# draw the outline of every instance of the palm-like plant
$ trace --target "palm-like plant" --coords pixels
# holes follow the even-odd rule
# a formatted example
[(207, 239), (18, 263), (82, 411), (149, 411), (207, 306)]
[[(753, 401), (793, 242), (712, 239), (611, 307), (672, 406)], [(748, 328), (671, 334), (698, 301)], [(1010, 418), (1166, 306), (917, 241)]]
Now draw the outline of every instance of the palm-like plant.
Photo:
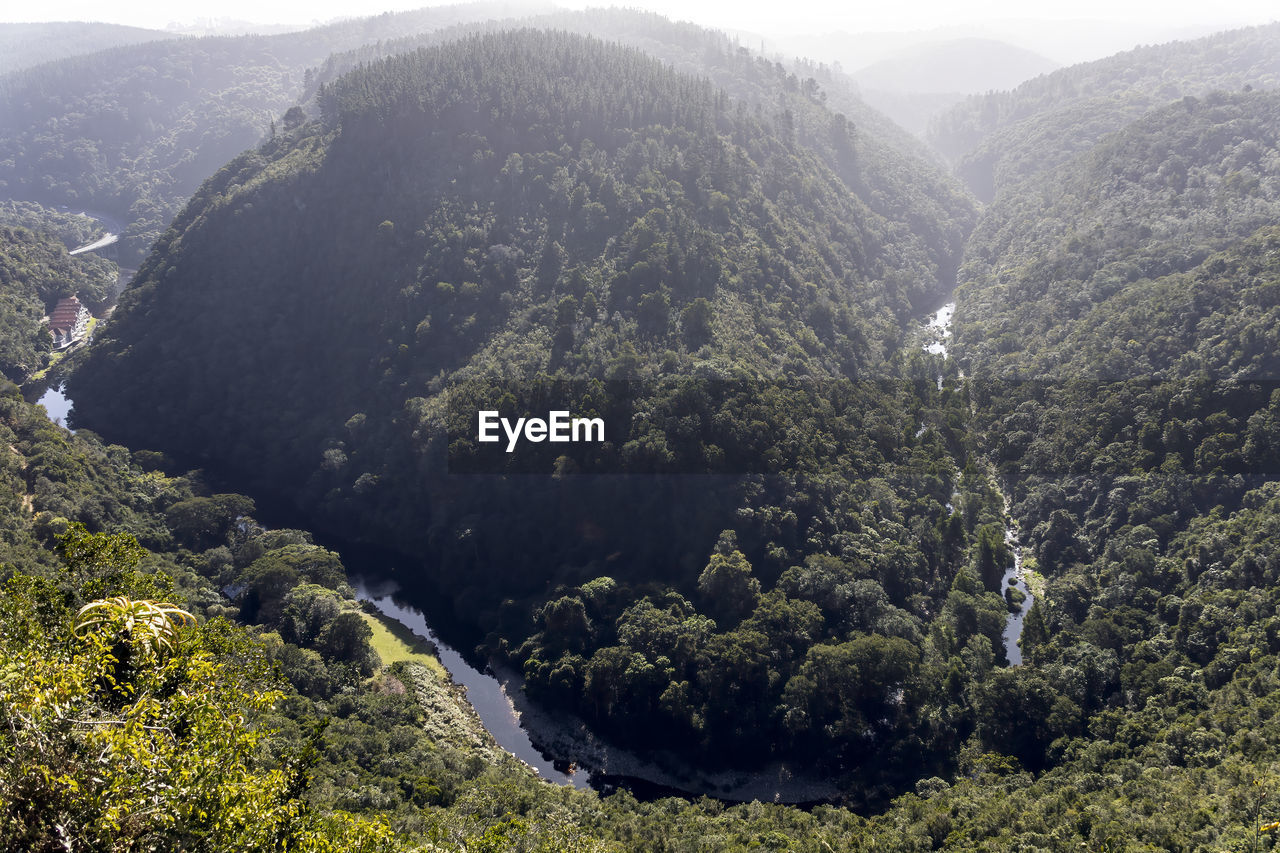
[(175, 647), (180, 627), (196, 621), (190, 613), (172, 604), (146, 600), (136, 600), (123, 596), (96, 600), (85, 605), (77, 612), (72, 632), (78, 637), (85, 638), (104, 629), (113, 629), (119, 639), (127, 641), (150, 661), (155, 662), (170, 654)]

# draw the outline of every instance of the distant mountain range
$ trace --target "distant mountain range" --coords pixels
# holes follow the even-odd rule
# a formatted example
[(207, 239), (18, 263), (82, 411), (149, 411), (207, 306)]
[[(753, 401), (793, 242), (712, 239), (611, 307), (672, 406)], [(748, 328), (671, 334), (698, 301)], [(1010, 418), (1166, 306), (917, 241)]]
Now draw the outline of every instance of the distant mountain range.
[(101, 23), (57, 22), (53, 23), (0, 23), (0, 75), (43, 63), (114, 47), (130, 45), (174, 37), (172, 32)]
[(854, 79), (865, 88), (905, 92), (974, 94), (994, 90), (1011, 88), (1028, 79), (1056, 69), (1059, 64), (1044, 56), (1009, 43), (991, 39), (968, 38), (914, 46), (852, 72)]

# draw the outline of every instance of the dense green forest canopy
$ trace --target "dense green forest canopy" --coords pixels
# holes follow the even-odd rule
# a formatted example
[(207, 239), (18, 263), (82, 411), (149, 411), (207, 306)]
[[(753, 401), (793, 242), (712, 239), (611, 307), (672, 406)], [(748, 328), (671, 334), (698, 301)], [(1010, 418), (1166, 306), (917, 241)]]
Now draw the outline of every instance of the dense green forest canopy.
[(1105, 136), (1120, 130), (1147, 112), (1184, 96), (1202, 97), (1215, 90), (1238, 91), (1247, 88), (1275, 88), (1280, 82), (1280, 23), (1219, 33), (1200, 39), (1139, 48), (1090, 63), (1079, 64), (1033, 79), (1011, 90), (971, 97), (935, 120), (929, 131), (930, 144), (951, 162), (973, 192), (985, 202), (1026, 178), (1045, 172), (1089, 150)]
[[(1265, 767), (1280, 746), (1274, 705), (1278, 645), (1273, 603), (1224, 584), (1223, 566), (1253, 571), (1280, 530), (1280, 500), (1272, 486), (1259, 491), (1237, 512), (1197, 522), (1159, 564), (1170, 578), (1184, 557), (1211, 569), (1160, 606), (1173, 614), (1171, 662), (1147, 661), (1128, 669), (1152, 699), (1102, 711), (1087, 731), (1052, 743), (1052, 769), (1033, 776), (1007, 756), (1051, 714), (1072, 713), (1060, 696), (1088, 696), (1098, 683), (1088, 657), (1046, 668), (992, 669), (990, 686), (971, 688), (989, 722), (965, 748), (955, 769), (927, 779), (870, 818), (826, 805), (809, 811), (757, 803), (730, 808), (710, 800), (638, 803), (625, 792), (606, 797), (547, 784), (494, 747), (460, 698), (416, 659), (372, 664), (364, 632), (347, 630), (354, 642), (335, 643), (353, 610), (340, 562), (301, 531), (267, 530), (244, 520), (253, 503), (242, 496), (209, 494), (198, 474), (170, 478), (156, 472), (157, 454), (106, 444), (86, 429), (70, 436), (10, 389), (0, 399), (0, 438), (5, 446), (0, 567), (7, 587), (0, 656), (5, 666), (55, 674), (81, 715), (143, 713), (142, 706), (111, 702), (80, 674), (95, 658), (65, 659), (61, 650), (81, 602), (119, 595), (173, 602), (198, 618), (163, 666), (188, 680), (181, 709), (164, 692), (145, 714), (185, 713), (215, 727), (231, 711), (245, 712), (249, 728), (227, 736), (165, 743), (135, 726), (111, 745), (87, 727), (0, 727), (0, 836), (7, 845), (36, 850), (67, 837), (110, 844), (126, 838), (170, 845), (208, 836), (208, 824), (187, 806), (198, 802), (220, 819), (217, 838), (251, 840), (264, 831), (291, 838), (296, 849), (497, 849), (667, 850), (696, 843), (701, 849), (990, 850), (1052, 845), (1239, 847), (1256, 839), (1278, 781)], [(132, 819), (127, 837), (110, 824), (111, 807), (132, 808), (138, 787), (173, 780), (157, 748), (173, 760), (207, 768), (199, 789), (181, 788), (165, 821)], [(6, 682), (0, 713), (42, 707), (40, 680)], [(81, 784), (54, 797), (26, 797), (44, 770)], [(104, 773), (77, 757), (105, 747), (132, 755)], [(131, 685), (154, 677), (145, 666), (135, 666)], [(1104, 638), (1102, 621), (1085, 625), (1088, 637)], [(244, 751), (251, 731), (260, 749)], [(235, 602), (217, 592), (240, 588)]]
[[(919, 353), (912, 319), (942, 298), (973, 214), (951, 183), (892, 147), (830, 78), (764, 62), (705, 32), (648, 20), (645, 52), (704, 50), (692, 78), (639, 52), (560, 33), (494, 33), (362, 65), (336, 60), (312, 79), (306, 111), (207, 180), (166, 232), (71, 385), (82, 429), (70, 436), (7, 388), (0, 395), (1, 670), (43, 674), (0, 682), (0, 839), (19, 849), (58, 849), (70, 828), (83, 843), (288, 845), (298, 849), (741, 850), (1271, 849), (1275, 830), (1280, 582), (1280, 393), (1274, 386), (1280, 246), (1275, 220), (1278, 98), (1227, 77), (1270, 30), (1244, 31), (1156, 54), (1188, 59), (1174, 95), (1147, 86), (1141, 51), (1127, 57), (1149, 103), (1120, 85), (1114, 112), (1071, 100), (1100, 121), (1079, 127), (1054, 108), (1022, 117), (1026, 140), (1064, 134), (1050, 167), (1010, 179), (965, 246), (950, 359)], [(492, 654), (521, 668), (532, 696), (640, 749), (671, 748), (705, 764), (797, 759), (840, 781), (851, 810), (605, 797), (544, 784), (494, 745), (420, 649), (399, 650), (353, 599), (341, 559), (301, 531), (262, 528), (248, 496), (218, 492), (176, 462), (207, 465), (265, 499), (293, 501), (317, 527), (415, 554), (440, 597)], [(531, 459), (554, 475), (459, 476), (447, 467), (466, 447), (467, 413), (497, 386), (519, 412), (561, 386), (630, 429), (593, 456)], [(22, 288), (77, 239), (74, 221), (15, 206), (4, 226)], [(1021, 636), (1025, 666), (1003, 666), (1010, 515), (1036, 597)], [(117, 615), (169, 612), (154, 631), (124, 635)], [(172, 810), (138, 810), (136, 790), (171, 795)], [(202, 767), (198, 790), (171, 767)], [(565, 18), (618, 26), (609, 12)], [(1206, 79), (1232, 92), (1185, 94)], [(122, 756), (102, 773), (87, 754)]]
[(1280, 220), (1280, 93), (1218, 93), (1199, 98), (1189, 97), (1148, 114), (1079, 157), (991, 205), (969, 243), (962, 275), (957, 343), (974, 368), (1001, 375), (1114, 378), (1189, 378), (1203, 370), (1221, 378), (1275, 378), (1275, 303), (1265, 273), (1274, 224)]
[[(1212, 92), (1157, 107), (1096, 144), (1087, 132), (1065, 137), (1085, 153), (1001, 191), (973, 234), (961, 272), (954, 351), (970, 376), (976, 442), (1007, 488), (1027, 559), (1044, 577), (1043, 593), (1029, 616), (1022, 644), (1036, 673), (1066, 675), (1093, 712), (1089, 733), (1129, 731), (1130, 755), (1214, 775), (1230, 765), (1223, 757), (1195, 758), (1167, 740), (1133, 737), (1139, 729), (1183, 718), (1182, 701), (1207, 702), (1187, 735), (1223, 742), (1258, 731), (1273, 693), (1247, 661), (1267, 656), (1276, 584), (1270, 552), (1274, 543), (1277, 475), (1276, 312), (1280, 270), (1276, 263), (1277, 95), (1273, 92)], [(1202, 51), (1267, 32), (1261, 29), (1191, 44)], [(1044, 779), (1061, 778), (1083, 753), (1066, 748), (1061, 765)], [(1136, 844), (1131, 818), (1121, 818), (1110, 830)], [(1247, 763), (1267, 767), (1274, 753), (1262, 746)], [(1026, 119), (1039, 133), (1055, 126), (1052, 112), (1042, 125)], [(1164, 838), (1184, 837), (1185, 830), (1168, 829)]]
[[(918, 223), (950, 221), (953, 226), (941, 231), (924, 224), (922, 236), (944, 255), (957, 251), (972, 224), (972, 204), (955, 179), (934, 163), (930, 150), (875, 109), (869, 108), (850, 77), (827, 65), (799, 59), (787, 61), (765, 58), (724, 33), (636, 9), (601, 8), (578, 11), (559, 11), (512, 21), (498, 20), (442, 29), (424, 35), (364, 45), (355, 50), (333, 54), (316, 72), (315, 85), (331, 82), (358, 65), (428, 46), (442, 44), (476, 32), (494, 32), (518, 26), (568, 31), (634, 47), (683, 73), (704, 77), (741, 103), (768, 116), (789, 112), (796, 142), (812, 150), (879, 214)], [(829, 112), (842, 113), (856, 130), (859, 155), (855, 161), (837, 156), (829, 129)]]
[[(320, 117), (239, 158), (204, 185), (153, 253), (73, 384), (81, 420), (126, 441), (205, 461), (296, 502), (332, 529), (430, 557), (431, 574), (477, 632), (491, 631), (551, 700), (571, 704), (639, 743), (672, 736), (720, 760), (748, 748), (759, 758), (791, 747), (858, 766), (883, 749), (912, 749), (954, 731), (914, 731), (909, 702), (936, 702), (937, 667), (969, 645), (978, 662), (1002, 656), (1003, 605), (994, 571), (996, 500), (954, 433), (964, 402), (932, 384), (885, 380), (913, 315), (942, 296), (963, 220), (942, 216), (956, 196), (923, 206), (844, 179), (799, 139), (793, 112), (756, 110), (699, 79), (678, 74), (637, 51), (565, 34), (529, 31), (466, 39), (360, 67), (317, 92)], [(597, 472), (678, 476), (459, 480), (446, 475), (448, 399), (467, 399), (507, 380), (517, 408), (529, 405), (537, 375), (589, 382), (629, 379), (644, 390), (612, 411), (631, 429), (597, 460)], [(885, 647), (895, 661), (837, 725), (848, 700), (810, 696), (823, 679), (807, 674), (841, 656), (876, 656)], [(810, 122), (823, 118), (830, 159), (856, 176), (864, 138), (845, 116), (825, 111), (813, 89)], [(612, 623), (645, 603), (686, 625), (647, 646)], [(733, 723), (732, 681), (744, 654), (753, 659), (752, 715)], [(571, 647), (542, 626), (556, 606), (581, 616)], [(945, 638), (923, 649), (930, 625), (953, 597)], [(766, 458), (765, 474), (742, 478), (734, 459)], [(839, 603), (845, 594), (865, 598), (861, 617), (851, 619)], [(783, 635), (791, 653), (774, 663), (764, 650)], [(598, 694), (609, 682), (632, 682), (618, 698)], [(579, 585), (612, 590), (587, 604)], [(200, 355), (215, 344), (225, 357), (214, 363)], [(726, 584), (738, 604), (717, 603)], [(910, 700), (889, 700), (903, 683)], [(967, 491), (963, 513), (951, 498)]]

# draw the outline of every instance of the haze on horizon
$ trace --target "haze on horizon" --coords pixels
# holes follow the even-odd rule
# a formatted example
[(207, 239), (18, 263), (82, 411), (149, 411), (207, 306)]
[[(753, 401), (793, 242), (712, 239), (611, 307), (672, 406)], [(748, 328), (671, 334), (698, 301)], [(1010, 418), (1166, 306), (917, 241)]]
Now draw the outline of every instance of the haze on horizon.
[[(1159, 3), (1148, 0), (1080, 0), (1071, 4), (1029, 5), (1016, 0), (909, 0), (899, 3), (852, 6), (811, 0), (782, 4), (758, 0), (643, 0), (621, 4), (728, 30), (783, 36), (812, 34), (892, 32), (1046, 26), (1059, 21), (1077, 27), (1094, 25), (1136, 33), (1135, 38), (1161, 39), (1183, 31), (1190, 33), (1272, 22), (1277, 19), (1276, 6), (1269, 0), (1228, 0), (1212, 4), (1183, 2)], [(38, 4), (11, 5), (0, 17), (0, 22), (96, 21), (157, 29), (191, 27), (195, 22), (234, 21), (269, 27), (284, 25), (303, 27), (341, 19), (448, 4), (416, 0), (387, 0), (357, 4), (344, 0), (224, 0), (216, 5), (179, 7), (163, 0), (138, 0), (108, 5), (92, 0), (51, 0)], [(554, 5), (574, 9), (610, 4), (583, 0), (562, 0)]]

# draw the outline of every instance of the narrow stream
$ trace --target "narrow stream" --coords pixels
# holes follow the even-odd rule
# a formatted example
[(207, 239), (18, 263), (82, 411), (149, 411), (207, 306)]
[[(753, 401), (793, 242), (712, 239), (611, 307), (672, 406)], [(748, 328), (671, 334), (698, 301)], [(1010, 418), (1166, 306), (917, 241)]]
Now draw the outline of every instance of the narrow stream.
[(1011, 522), (1004, 532), (1012, 554), (1012, 565), (1007, 568), (1002, 579), (1002, 595), (1007, 597), (1009, 588), (1015, 589), (1025, 597), (1018, 610), (1009, 614), (1003, 634), (1006, 656), (1011, 666), (1021, 666), (1023, 661), (1020, 645), (1025, 616), (1035, 601), (1023, 574), (1021, 549), (1016, 540), (1016, 534)]
[(923, 349), (930, 354), (942, 355), (944, 359), (948, 357), (948, 349), (949, 343), (952, 338), (952, 321), (956, 306), (955, 301), (951, 301), (938, 308), (925, 325), (926, 339)]
[[(1006, 569), (1002, 579), (1000, 594), (1008, 600), (1010, 588), (1016, 589), (1024, 598), (1017, 610), (1009, 613), (1003, 635), (1006, 656), (1011, 666), (1019, 666), (1023, 662), (1020, 644), (1025, 617), (1034, 602), (1034, 597), (1031, 593), (1023, 574), (1021, 549), (1011, 519), (1005, 529), (1005, 539), (1012, 555), (1012, 564)], [(953, 338), (953, 321), (956, 305), (955, 301), (950, 301), (938, 308), (924, 324), (924, 352), (941, 356), (945, 359), (949, 357), (949, 345)], [(937, 378), (939, 390), (943, 387), (944, 378), (940, 372)], [(917, 438), (924, 432), (925, 427), (921, 425)], [(1009, 517), (1008, 506), (1004, 514)]]

